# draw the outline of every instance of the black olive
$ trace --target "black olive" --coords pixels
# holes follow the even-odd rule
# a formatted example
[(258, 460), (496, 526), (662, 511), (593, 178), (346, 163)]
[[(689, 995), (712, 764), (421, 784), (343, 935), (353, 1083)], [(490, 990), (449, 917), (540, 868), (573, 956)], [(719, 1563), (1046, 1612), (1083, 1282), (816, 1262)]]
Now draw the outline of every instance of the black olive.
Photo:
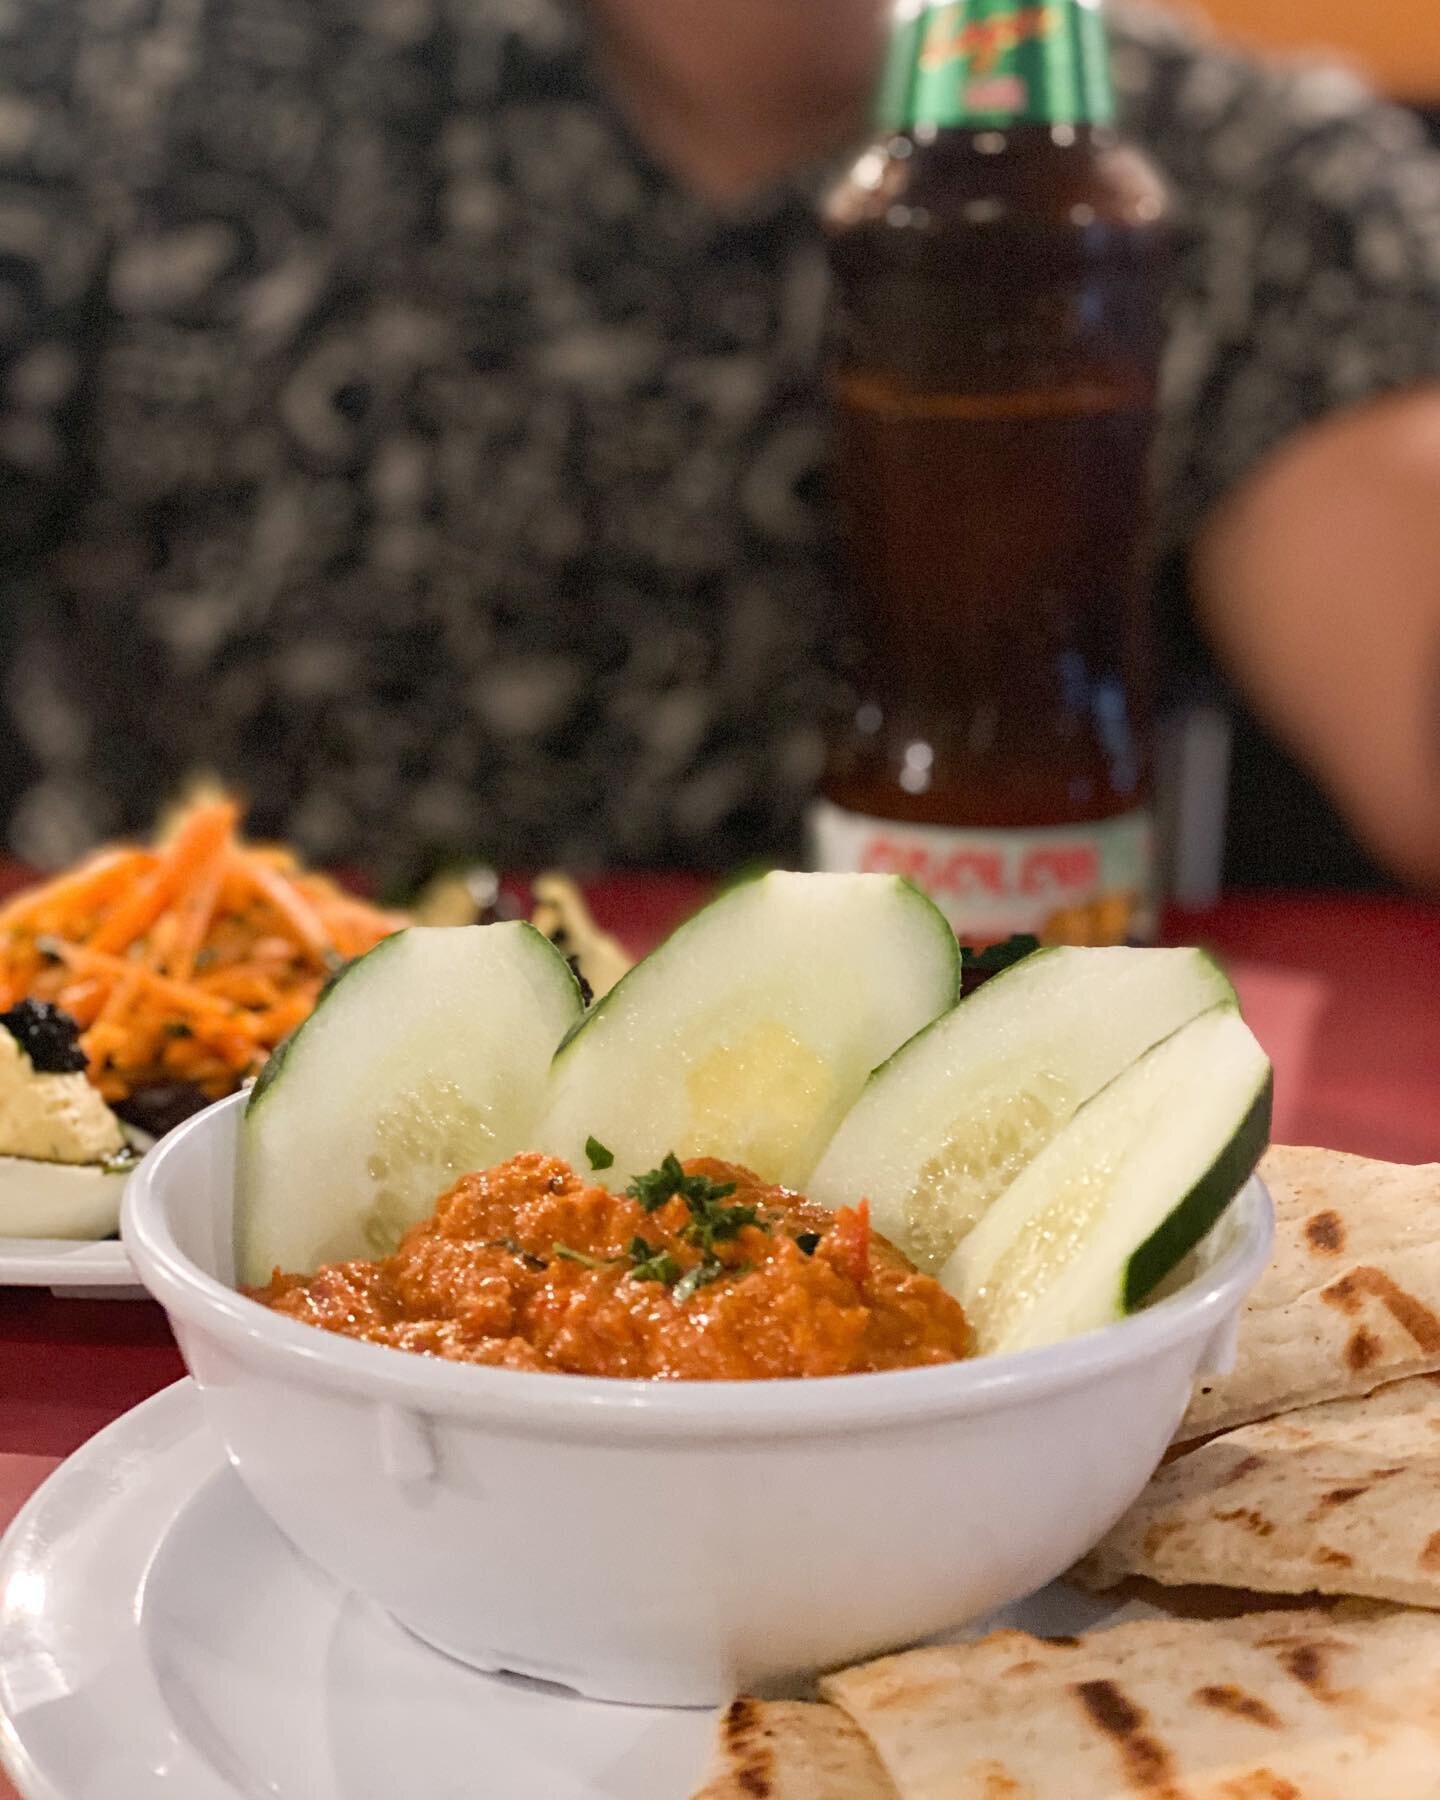
[(579, 955), (569, 955), (566, 959), (577, 980), (580, 989), (583, 1005), (587, 1007), (594, 1002), (594, 992), (581, 966)]
[(77, 1073), (86, 1069), (88, 1059), (79, 1044), (80, 1029), (73, 1017), (51, 1003), (26, 998), (0, 1016), (0, 1022), (28, 1056), (36, 1072), (51, 1074)]
[(161, 1137), (209, 1104), (209, 1096), (194, 1083), (183, 1081), (149, 1083), (136, 1089), (125, 1099), (115, 1104), (113, 1109), (123, 1121), (156, 1138)]
[(965, 997), (1015, 963), (1034, 953), (1040, 946), (1035, 936), (1017, 934), (1003, 942), (992, 945), (978, 952), (968, 945), (961, 945), (962, 972), (961, 977), (961, 998)]

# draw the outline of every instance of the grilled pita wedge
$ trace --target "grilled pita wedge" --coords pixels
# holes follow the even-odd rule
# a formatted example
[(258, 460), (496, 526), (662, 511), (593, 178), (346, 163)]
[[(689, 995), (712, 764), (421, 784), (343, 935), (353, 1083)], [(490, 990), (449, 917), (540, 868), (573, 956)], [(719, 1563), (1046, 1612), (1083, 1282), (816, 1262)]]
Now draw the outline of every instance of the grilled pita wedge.
[(821, 1683), (827, 1696), (851, 1715), (875, 1748), (902, 1800), (1126, 1800), (1143, 1793), (1161, 1800), (1380, 1800), (1436, 1800), (1440, 1777), (1440, 1619), (1389, 1611), (1343, 1619), (1321, 1611), (1269, 1612), (1207, 1623), (1166, 1619), (1132, 1623), (1069, 1640), (1040, 1640), (1018, 1632), (1002, 1632), (977, 1643), (911, 1652), (842, 1672)]
[(1440, 1369), (1440, 1164), (1402, 1166), (1324, 1150), (1277, 1147), (1269, 1150), (1259, 1169), (1275, 1200), (1278, 1230), (1271, 1264), (1253, 1291), (1242, 1314), (1236, 1366), (1231, 1374), (1198, 1387), (1176, 1439), (1184, 1442), (1305, 1405), (1368, 1393), (1381, 1384)]
[(896, 1800), (896, 1791), (865, 1737), (842, 1711), (830, 1706), (789, 1701), (767, 1702), (741, 1697), (721, 1714), (713, 1778), (693, 1796), (693, 1800)]
[(1387, 1387), (1366, 1398), (1321, 1404), (1222, 1435), (1163, 1467), (1125, 1517), (1074, 1572), (1081, 1585), (1103, 1589), (1135, 1574), (1169, 1585), (1220, 1585), (1281, 1594), (1352, 1594), (1440, 1609), (1440, 1377), (1421, 1377)]

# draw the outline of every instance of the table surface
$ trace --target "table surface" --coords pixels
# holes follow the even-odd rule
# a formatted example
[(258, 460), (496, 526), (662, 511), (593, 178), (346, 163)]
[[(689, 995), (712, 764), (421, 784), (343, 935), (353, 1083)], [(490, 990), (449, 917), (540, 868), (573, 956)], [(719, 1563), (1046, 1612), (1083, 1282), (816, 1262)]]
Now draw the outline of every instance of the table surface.
[[(1245, 1010), (1277, 1066), (1276, 1140), (1312, 1143), (1398, 1161), (1440, 1161), (1440, 906), (1390, 897), (1261, 895), (1228, 898), (1212, 912), (1169, 916), (1166, 939), (1214, 948), (1238, 982)], [(101, 1427), (184, 1373), (161, 1311), (145, 1301), (56, 1299), (43, 1290), (0, 1290), (0, 1526), (58, 1462)], [(597, 920), (639, 954), (693, 907), (706, 890), (696, 878), (630, 876), (595, 883), (590, 893)], [(0, 1775), (0, 1800), (14, 1794)]]

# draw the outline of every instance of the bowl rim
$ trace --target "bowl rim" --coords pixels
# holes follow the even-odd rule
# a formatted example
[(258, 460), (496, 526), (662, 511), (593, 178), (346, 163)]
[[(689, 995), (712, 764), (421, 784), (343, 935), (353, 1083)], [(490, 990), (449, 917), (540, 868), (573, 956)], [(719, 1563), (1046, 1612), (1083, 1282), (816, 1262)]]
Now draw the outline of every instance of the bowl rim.
[(122, 1208), (122, 1240), (144, 1285), (178, 1325), (208, 1334), (239, 1360), (304, 1384), (438, 1418), (462, 1419), (521, 1435), (604, 1437), (611, 1441), (832, 1436), (847, 1429), (907, 1428), (918, 1422), (984, 1413), (1065, 1393), (1150, 1359), (1183, 1340), (1212, 1341), (1230, 1323), (1269, 1258), (1274, 1232), (1274, 1205), (1259, 1175), (1252, 1175), (1221, 1217), (1235, 1219), (1232, 1241), (1183, 1288), (1134, 1314), (1056, 1345), (925, 1367), (812, 1379), (694, 1382), (566, 1375), (461, 1364), (345, 1337), (275, 1314), (208, 1274), (182, 1252), (164, 1216), (163, 1192), (172, 1160), (191, 1137), (216, 1134), (247, 1098), (242, 1092), (215, 1103), (180, 1126), (147, 1153), (127, 1182)]

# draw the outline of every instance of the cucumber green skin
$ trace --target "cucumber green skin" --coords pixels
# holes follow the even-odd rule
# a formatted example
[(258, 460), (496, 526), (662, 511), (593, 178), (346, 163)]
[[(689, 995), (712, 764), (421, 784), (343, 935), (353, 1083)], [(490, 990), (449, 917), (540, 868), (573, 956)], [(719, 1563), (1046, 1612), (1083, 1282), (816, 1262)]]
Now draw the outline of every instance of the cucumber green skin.
[(1273, 1095), (1273, 1073), (1268, 1070), (1246, 1115), (1214, 1163), (1131, 1256), (1123, 1272), (1117, 1314), (1135, 1312), (1160, 1283), (1211, 1230), (1254, 1171), (1269, 1142)]
[(897, 877), (899, 886), (907, 892), (929, 917), (930, 924), (950, 950), (951, 974), (950, 999), (944, 1011), (952, 1010), (959, 1001), (962, 989), (963, 969), (963, 957), (960, 944), (948, 919), (935, 902), (907, 877)]
[[(867, 1089), (880, 1081), (907, 1052), (949, 1021), (955, 1011), (975, 1001), (982, 995), (993, 995), (1011, 977), (1019, 971), (1032, 971), (1038, 961), (1051, 956), (1064, 946), (1044, 945), (1009, 966), (970, 994), (962, 997), (919, 1030), (873, 1070), (867, 1083)], [(1209, 952), (1198, 948), (1197, 955), (1214, 970), (1217, 983), (1216, 1004), (1238, 1001), (1235, 991), (1222, 967)], [(957, 996), (959, 971), (957, 964)]]
[[(709, 921), (716, 912), (733, 902), (773, 871), (761, 869), (735, 880), (705, 906), (677, 927), (655, 948), (623, 975), (611, 990), (583, 1014), (567, 1031), (556, 1050), (553, 1062), (557, 1064), (585, 1028), (611, 1008), (626, 987), (642, 970)], [(916, 885), (904, 877), (895, 877), (896, 883), (921, 906), (949, 951), (952, 964), (950, 995), (935, 1023), (947, 1016), (957, 1002), (960, 991), (962, 962), (959, 943), (945, 915)]]
[[(368, 951), (353, 960), (325, 986), (310, 1015), (281, 1040), (262, 1067), (248, 1096), (243, 1115), (247, 1121), (252, 1117), (263, 1098), (276, 1084), (287, 1062), (309, 1026), (339, 989), (367, 965), (373, 966), (374, 962), (406, 937), (408, 931), (400, 930), (382, 939)], [(581, 990), (575, 972), (568, 962), (547, 938), (527, 922), (522, 922), (524, 930), (531, 933), (543, 944), (563, 970), (575, 993), (577, 1001), (581, 1001)]]
[[(957, 1009), (974, 1000), (979, 994), (993, 989), (1020, 968), (1031, 969), (1036, 960), (1053, 954), (1057, 946), (1044, 946), (1013, 964), (969, 995), (960, 997), (959, 977), (963, 969), (963, 962), (957, 969), (956, 999), (952, 1004), (914, 1034), (871, 1072), (867, 1087), (876, 1083), (913, 1047), (946, 1023)], [(959, 946), (957, 938), (957, 959), (959, 955)]]
[(280, 1041), (262, 1067), (249, 1093), (244, 1110), (247, 1119), (253, 1115), (261, 1101), (275, 1084), (292, 1051), (311, 1021), (315, 1018), (337, 990), (362, 966), (381, 956), (405, 935), (398, 931), (383, 939), (360, 957), (354, 959), (324, 987), (311, 1014)]

